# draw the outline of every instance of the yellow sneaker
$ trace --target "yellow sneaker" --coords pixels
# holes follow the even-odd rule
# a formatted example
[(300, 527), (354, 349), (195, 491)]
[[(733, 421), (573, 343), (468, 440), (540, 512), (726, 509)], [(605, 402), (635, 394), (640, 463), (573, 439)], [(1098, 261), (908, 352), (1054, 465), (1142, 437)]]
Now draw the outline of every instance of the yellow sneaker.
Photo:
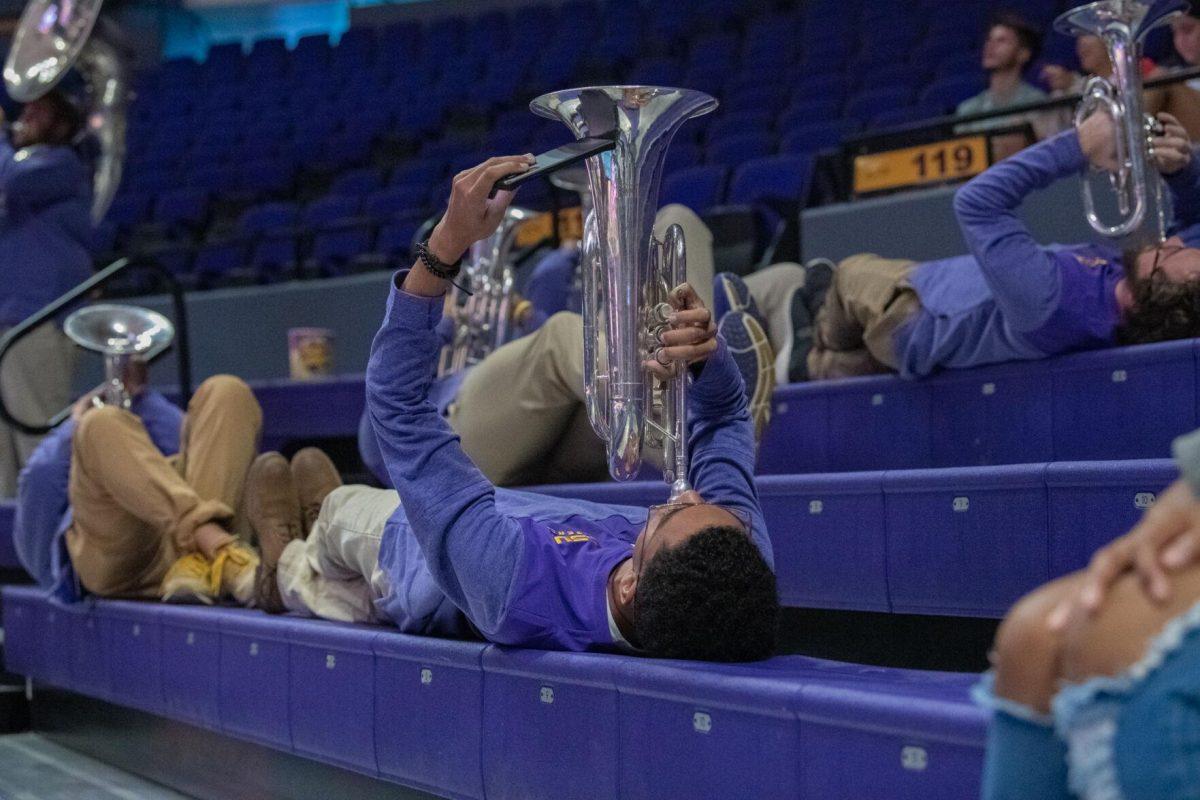
[(211, 605), (216, 601), (217, 595), (211, 588), (211, 565), (205, 557), (198, 553), (191, 553), (180, 558), (170, 567), (161, 585), (162, 601), (166, 603), (187, 604), (202, 604)]
[(218, 550), (212, 566), (208, 589), (217, 597), (232, 599), (240, 605), (248, 607), (252, 605), (255, 595), (255, 574), (260, 561), (258, 554), (244, 544), (234, 542)]

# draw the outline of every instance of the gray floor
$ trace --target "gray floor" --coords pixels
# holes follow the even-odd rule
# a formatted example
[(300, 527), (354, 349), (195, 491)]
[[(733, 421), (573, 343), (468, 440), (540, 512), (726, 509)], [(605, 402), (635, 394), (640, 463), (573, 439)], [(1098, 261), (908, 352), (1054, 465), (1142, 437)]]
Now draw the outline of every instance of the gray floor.
[(41, 738), (36, 734), (0, 735), (0, 800), (189, 800), (184, 796), (147, 782)]

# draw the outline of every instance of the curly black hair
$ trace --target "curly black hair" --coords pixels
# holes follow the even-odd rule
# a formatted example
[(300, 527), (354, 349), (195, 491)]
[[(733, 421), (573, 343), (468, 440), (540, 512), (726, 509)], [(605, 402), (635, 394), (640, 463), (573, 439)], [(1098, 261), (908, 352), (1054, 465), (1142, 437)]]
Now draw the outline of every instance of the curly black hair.
[(743, 531), (731, 526), (708, 526), (675, 547), (661, 550), (648, 562), (638, 584), (636, 597), (635, 632), (639, 643), (651, 656), (721, 662), (758, 661), (772, 656), (776, 650), (778, 621), (780, 610), (774, 574), (751, 539)]
[(1166, 341), (1200, 336), (1200, 277), (1183, 282), (1173, 282), (1159, 269), (1155, 269), (1148, 278), (1131, 280), (1130, 285), (1133, 296), (1133, 306), (1126, 313), (1116, 332), (1119, 344), (1140, 344)]

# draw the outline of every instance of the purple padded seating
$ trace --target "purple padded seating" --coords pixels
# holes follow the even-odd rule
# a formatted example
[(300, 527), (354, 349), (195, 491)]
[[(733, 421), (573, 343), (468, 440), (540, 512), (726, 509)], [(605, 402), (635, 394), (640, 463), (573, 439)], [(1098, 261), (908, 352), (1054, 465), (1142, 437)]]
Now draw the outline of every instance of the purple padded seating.
[[(381, 627), (344, 625), (223, 608), (168, 608), (155, 604), (103, 600), (65, 608), (35, 589), (8, 587), (3, 592), (7, 668), (42, 683), (101, 698), (446, 797), (469, 799), (535, 798), (754, 797), (766, 800), (867, 797), (944, 798), (974, 796), (978, 789), (987, 716), (966, 697), (975, 676), (866, 667), (798, 657), (783, 657), (751, 665), (711, 665), (592, 654), (551, 653), (412, 637)], [(95, 620), (97, 636), (80, 636), (79, 622)], [(67, 657), (80, 640), (95, 651)], [(91, 678), (98, 664), (103, 680)]]
[(1167, 458), (1172, 439), (1199, 426), (1197, 382), (1198, 339), (1074, 354), (1054, 359), (948, 371), (922, 381), (905, 381), (893, 375), (783, 386), (775, 393), (773, 419), (761, 444), (758, 468), (761, 474), (914, 468), (1108, 459)]
[[(1129, 530), (1141, 512), (1178, 474), (1171, 460), (1068, 463), (759, 477), (757, 484), (773, 546), (781, 600), (785, 606), (999, 618), (1021, 596), (1051, 578), (1085, 567), (1093, 550)], [(539, 487), (536, 491), (603, 502), (645, 506), (665, 501), (666, 488), (659, 481)]]

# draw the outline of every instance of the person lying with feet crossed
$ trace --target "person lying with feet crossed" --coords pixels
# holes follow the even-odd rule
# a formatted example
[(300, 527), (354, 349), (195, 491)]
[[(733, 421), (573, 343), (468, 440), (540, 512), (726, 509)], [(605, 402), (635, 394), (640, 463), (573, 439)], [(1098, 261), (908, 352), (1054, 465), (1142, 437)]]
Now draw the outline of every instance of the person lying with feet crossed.
[[(769, 657), (775, 650), (779, 607), (770, 544), (753, 480), (755, 441), (742, 378), (706, 307), (686, 283), (672, 291), (673, 319), (657, 353), (647, 355), (646, 369), (662, 380), (686, 364), (693, 377), (688, 394), (691, 491), (672, 504), (643, 508), (607, 505), (495, 488), (463, 452), (459, 439), (429, 399), (440, 342), (436, 334), (448, 282), (421, 260), (395, 277), (382, 327), (374, 341), (367, 374), (367, 406), (395, 491), (343, 485), (323, 495), (311, 481), (299, 487), (287, 462), (278, 453), (259, 456), (248, 475), (247, 508), (262, 549), (256, 604), (272, 612), (290, 611), (351, 622), (390, 622), (406, 633), (447, 637), (479, 637), (500, 644), (559, 650), (622, 650), (658, 656), (723, 661), (747, 661)], [(447, 275), (470, 245), (494, 231), (513, 195), (487, 196), (498, 178), (527, 169), (531, 159), (515, 156), (492, 159), (455, 177), (447, 212), (426, 245), (435, 270)]]

